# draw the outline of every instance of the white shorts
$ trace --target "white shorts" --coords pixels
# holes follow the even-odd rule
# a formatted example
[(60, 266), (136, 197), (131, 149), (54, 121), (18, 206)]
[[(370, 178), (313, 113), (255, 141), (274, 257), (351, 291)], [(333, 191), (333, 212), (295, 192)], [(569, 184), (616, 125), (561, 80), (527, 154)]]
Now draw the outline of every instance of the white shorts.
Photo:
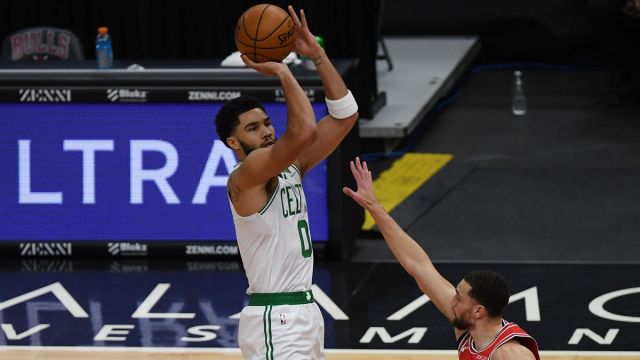
[(247, 360), (298, 359), (310, 360), (324, 359), (324, 321), (319, 308), (315, 302), (309, 304), (289, 305), (247, 306), (241, 311), (239, 329), (239, 344), (243, 358)]

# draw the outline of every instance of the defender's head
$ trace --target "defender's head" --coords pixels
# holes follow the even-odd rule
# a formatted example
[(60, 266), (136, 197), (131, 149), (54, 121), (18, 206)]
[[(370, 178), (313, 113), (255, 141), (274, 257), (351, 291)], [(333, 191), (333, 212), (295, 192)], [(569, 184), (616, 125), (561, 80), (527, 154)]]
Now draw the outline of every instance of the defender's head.
[(478, 320), (485, 318), (495, 318), (500, 317), (510, 298), (510, 290), (506, 282), (502, 276), (494, 272), (488, 271), (475, 271), (465, 275), (456, 288), (456, 294), (453, 300), (453, 310), (455, 318), (452, 322), (455, 327), (462, 330), (467, 329)]

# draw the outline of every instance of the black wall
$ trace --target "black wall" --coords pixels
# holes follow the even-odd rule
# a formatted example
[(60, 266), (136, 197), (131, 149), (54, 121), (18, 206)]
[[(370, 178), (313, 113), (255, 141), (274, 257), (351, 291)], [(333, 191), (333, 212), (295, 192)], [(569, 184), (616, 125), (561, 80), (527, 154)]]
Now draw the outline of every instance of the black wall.
[(493, 0), (489, 1), (465, 0), (437, 1), (405, 0), (383, 0), (382, 11), (382, 34), (387, 35), (480, 35), (482, 47), (480, 61), (485, 63), (515, 61), (576, 62), (619, 61), (628, 56), (632, 48), (640, 49), (640, 19), (633, 19), (620, 13), (625, 0), (539, 0), (533, 1)]
[[(627, 66), (640, 60), (640, 20), (622, 16), (619, 10), (624, 0), (494, 0), (488, 1), (466, 0), (437, 1), (413, 0), (297, 0), (289, 1), (273, 0), (274, 4), (284, 7), (290, 3), (296, 7), (306, 9), (312, 32), (324, 36), (327, 51), (331, 57), (353, 57), (359, 60), (354, 80), (349, 86), (354, 89), (364, 117), (373, 116), (371, 106), (377, 95), (377, 84), (375, 67), (376, 39), (379, 27), (384, 35), (479, 35), (483, 46), (479, 62), (488, 63), (515, 61), (574, 62), (604, 61), (618, 63), (627, 60)], [(0, 6), (0, 39), (15, 30), (32, 26), (52, 26), (70, 29), (80, 38), (86, 58), (94, 59), (93, 47), (97, 26), (110, 26), (116, 59), (220, 59), (235, 50), (233, 32), (236, 21), (245, 9), (263, 1), (167, 0), (8, 0)]]
[[(247, 8), (263, 1), (170, 0), (12, 0), (2, 2), (0, 9), (0, 39), (18, 29), (35, 26), (51, 26), (69, 29), (78, 36), (84, 49), (85, 58), (94, 59), (94, 42), (98, 26), (108, 26), (113, 40), (115, 59), (221, 59), (235, 50), (234, 35), (236, 21)], [(361, 114), (365, 117), (371, 117), (371, 103), (377, 95), (377, 86), (375, 66), (376, 37), (378, 26), (379, 0), (326, 1), (310, 0), (306, 1), (268, 1), (284, 8), (288, 3), (298, 9), (304, 7), (312, 33), (325, 37), (325, 48), (331, 57), (349, 57), (359, 59), (354, 80), (349, 86), (353, 89), (361, 108)]]

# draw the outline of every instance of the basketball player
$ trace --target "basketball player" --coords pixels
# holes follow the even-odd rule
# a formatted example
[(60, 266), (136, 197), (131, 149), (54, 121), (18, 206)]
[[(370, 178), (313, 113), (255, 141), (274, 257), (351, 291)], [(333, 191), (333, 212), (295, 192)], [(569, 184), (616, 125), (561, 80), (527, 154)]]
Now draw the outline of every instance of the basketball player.
[(510, 323), (501, 318), (501, 313), (509, 301), (510, 293), (508, 286), (501, 276), (493, 272), (481, 271), (472, 272), (464, 277), (455, 287), (436, 270), (426, 252), (399, 226), (378, 201), (372, 188), (372, 177), (366, 163), (361, 163), (358, 157), (349, 164), (357, 185), (357, 192), (345, 187), (342, 191), (371, 213), (392, 252), (406, 271), (415, 279), (419, 287), (448, 319), (454, 327), (454, 331), (458, 344), (459, 360), (475, 360), (480, 359), (503, 360), (509, 359), (540, 360), (536, 341), (514, 323)]
[(313, 264), (313, 257), (306, 201), (302, 185), (303, 175), (330, 154), (353, 127), (358, 117), (357, 106), (353, 96), (325, 53), (308, 28), (304, 12), (300, 10), (300, 17), (289, 7), (298, 34), (294, 49), (297, 53), (313, 60), (323, 84), (329, 114), (316, 125), (315, 116), (309, 100), (285, 63), (255, 63), (243, 55), (246, 65), (265, 75), (278, 77), (283, 89), (288, 110), (286, 132), (277, 139), (271, 120), (260, 103), (249, 97), (240, 97), (227, 102), (216, 115), (216, 125), (219, 138), (235, 152), (239, 162), (229, 176), (227, 186), (237, 239), (248, 281), (249, 304), (241, 311), (239, 331), (239, 344), (244, 359), (324, 359), (324, 321), (311, 292)]

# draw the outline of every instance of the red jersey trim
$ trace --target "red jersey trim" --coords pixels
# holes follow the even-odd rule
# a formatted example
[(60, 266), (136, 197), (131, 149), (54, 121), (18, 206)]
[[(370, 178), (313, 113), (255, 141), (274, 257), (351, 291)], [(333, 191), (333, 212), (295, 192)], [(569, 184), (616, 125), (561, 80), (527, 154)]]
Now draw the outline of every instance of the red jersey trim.
[(460, 337), (458, 348), (459, 360), (490, 360), (497, 349), (509, 341), (516, 340), (532, 352), (537, 360), (540, 360), (540, 358), (536, 341), (516, 324), (503, 320), (504, 327), (500, 331), (487, 347), (481, 351), (479, 351), (474, 348), (473, 339), (468, 331)]

